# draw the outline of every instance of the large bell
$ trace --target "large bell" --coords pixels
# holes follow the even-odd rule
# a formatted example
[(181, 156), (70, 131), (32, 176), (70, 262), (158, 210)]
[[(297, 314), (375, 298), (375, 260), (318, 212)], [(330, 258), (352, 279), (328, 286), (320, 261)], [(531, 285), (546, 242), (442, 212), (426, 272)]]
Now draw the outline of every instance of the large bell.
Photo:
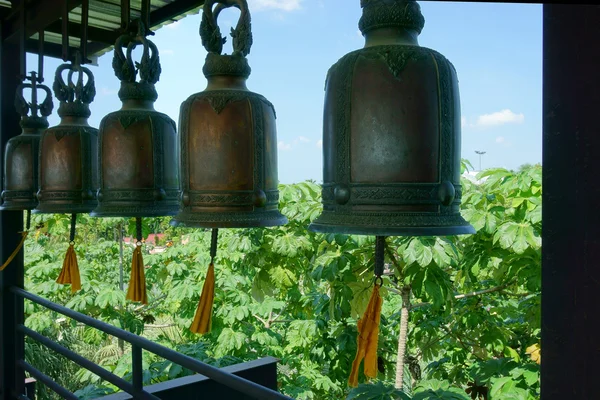
[(442, 54), (427, 48), (419, 47), (417, 38), (425, 23), (417, 2), (405, 0), (360, 0), (364, 12), (358, 25), (366, 40), (365, 47), (344, 56), (330, 69), (326, 84), (323, 139), (324, 171), (322, 192), (323, 212), (309, 228), (314, 231), (387, 236), (395, 235), (426, 236), (474, 233), (474, 229), (461, 217), (459, 210), (461, 198), (460, 173), (460, 143), (461, 121), (457, 76), (453, 66)]
[[(96, 194), (97, 188), (97, 130), (88, 124), (88, 117), (91, 115), (89, 105), (96, 95), (93, 74), (89, 69), (80, 65), (80, 56), (78, 52), (75, 62), (60, 65), (56, 71), (53, 87), (56, 98), (61, 102), (57, 113), (61, 119), (59, 125), (47, 129), (42, 135), (40, 142), (39, 165), (39, 189), (38, 196), (39, 204), (33, 213), (88, 213), (97, 206)], [(67, 83), (63, 78), (62, 73), (67, 71)]]
[[(1, 195), (2, 203), (0, 210), (31, 210), (37, 206), (38, 202), (37, 196), (38, 188), (38, 161), (40, 136), (49, 125), (46, 117), (51, 114), (53, 107), (51, 90), (46, 86), (37, 84), (38, 80), (35, 72), (31, 72), (30, 83), (23, 83), (16, 89), (15, 106), (21, 117), (20, 123), (22, 130), (21, 134), (10, 139), (5, 147), (4, 168), (4, 189)], [(37, 89), (44, 90), (46, 97), (42, 103), (38, 105)], [(31, 103), (26, 102), (23, 91), (27, 88), (31, 90)]]
[[(122, 102), (122, 109), (109, 114), (101, 121), (99, 135), (99, 155), (100, 189), (98, 193), (98, 206), (91, 215), (96, 216), (146, 217), (175, 215), (179, 207), (179, 191), (176, 130), (175, 122), (165, 114), (155, 111), (153, 105), (158, 96), (155, 87), (161, 72), (157, 47), (145, 37), (145, 26), (138, 20), (138, 31), (136, 35), (121, 35), (115, 46), (113, 65), (115, 74), (121, 81), (119, 96)], [(139, 44), (143, 47), (141, 61), (135, 65), (131, 53)], [(140, 82), (135, 81), (139, 69)], [(125, 46), (126, 54), (122, 51)]]
[[(180, 144), (182, 201), (180, 213), (174, 219), (173, 223), (193, 227), (225, 228), (230, 227), (260, 227), (282, 225), (288, 221), (278, 210), (277, 139), (274, 107), (266, 98), (247, 89), (246, 81), (251, 71), (246, 58), (249, 53), (252, 42), (250, 16), (246, 0), (232, 0), (224, 1), (213, 9), (214, 0), (209, 0), (205, 2), (200, 30), (202, 42), (208, 53), (203, 71), (208, 81), (207, 87), (203, 92), (192, 95), (182, 104), (180, 114)], [(234, 52), (230, 55), (221, 55), (224, 41), (216, 21), (222, 9), (232, 6), (239, 8), (241, 13), (236, 28), (232, 30)]]

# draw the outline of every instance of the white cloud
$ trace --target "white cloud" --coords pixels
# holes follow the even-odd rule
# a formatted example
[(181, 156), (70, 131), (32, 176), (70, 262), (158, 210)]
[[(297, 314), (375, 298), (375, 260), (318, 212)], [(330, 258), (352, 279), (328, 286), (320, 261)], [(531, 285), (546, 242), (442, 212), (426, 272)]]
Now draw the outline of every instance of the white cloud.
[(518, 114), (508, 109), (501, 110), (503, 111), (495, 112), (490, 114), (486, 114), (479, 116), (475, 125), (479, 127), (486, 127), (497, 126), (512, 123), (520, 124), (524, 122), (525, 116), (521, 113)]
[(467, 126), (467, 121), (466, 117), (461, 117), (461, 127), (463, 128)]
[(160, 52), (161, 55), (172, 55), (174, 54), (174, 50), (172, 49), (161, 49)]
[(505, 138), (501, 136), (500, 136), (496, 138), (496, 143), (499, 143), (500, 144), (505, 142)]
[(292, 144), (285, 143), (284, 141), (279, 141), (278, 144), (278, 150), (287, 151), (291, 150), (292, 146)]
[(323, 140), (318, 140), (316, 143), (316, 147), (318, 148), (322, 148), (323, 144)]
[(250, 9), (254, 11), (265, 10), (277, 10), (284, 11), (288, 12), (300, 9), (303, 0), (249, 0), (249, 5)]
[(303, 136), (299, 136), (298, 139), (299, 142), (304, 143), (310, 143), (311, 141), (311, 140)]

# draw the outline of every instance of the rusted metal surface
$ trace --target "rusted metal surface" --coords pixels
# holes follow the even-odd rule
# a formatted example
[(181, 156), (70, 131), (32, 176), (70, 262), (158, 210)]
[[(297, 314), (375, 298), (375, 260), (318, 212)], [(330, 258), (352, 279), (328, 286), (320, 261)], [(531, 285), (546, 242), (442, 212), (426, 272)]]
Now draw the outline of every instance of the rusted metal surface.
[[(40, 141), (38, 206), (33, 212), (44, 213), (86, 213), (91, 211), (97, 206), (96, 193), (98, 188), (97, 165), (97, 130), (89, 125), (87, 120), (90, 115), (89, 105), (95, 97), (95, 87), (93, 75), (88, 68), (81, 66), (78, 58), (74, 63), (63, 64), (57, 68), (53, 87), (56, 97), (60, 102), (58, 113), (61, 118), (60, 124), (45, 131)], [(67, 82), (61, 75), (67, 71)], [(87, 82), (83, 83), (85, 75)]]
[(310, 227), (313, 231), (381, 235), (444, 235), (474, 233), (473, 228), (460, 216), (459, 209), (461, 196), (460, 177), (460, 105), (456, 72), (451, 63), (436, 51), (418, 46), (417, 38), (425, 23), (417, 2), (402, 0), (362, 0), (363, 14), (359, 26), (366, 39), (365, 47), (346, 55), (331, 68), (327, 77), (324, 116), (323, 147), (324, 156), (323, 213)]
[[(288, 220), (278, 211), (277, 138), (274, 107), (266, 98), (247, 89), (246, 81), (251, 72), (246, 58), (252, 44), (252, 38), (248, 6), (245, 0), (221, 2), (211, 0), (206, 2), (200, 30), (202, 42), (208, 53), (203, 71), (209, 82), (206, 90), (191, 96), (181, 105), (180, 122), (180, 143), (182, 200), (180, 213), (174, 218), (174, 223), (185, 226), (215, 228), (272, 226), (285, 224)], [(225, 7), (238, 7), (241, 12), (239, 21), (232, 33), (234, 52), (230, 55), (221, 55), (224, 40), (217, 24), (218, 15)]]
[[(137, 34), (123, 34), (117, 41), (113, 62), (115, 74), (121, 81), (119, 96), (122, 102), (122, 109), (109, 114), (101, 122), (99, 136), (99, 161), (100, 189), (98, 193), (99, 207), (91, 214), (95, 216), (149, 217), (174, 215), (178, 212), (179, 186), (179, 175), (177, 167), (176, 129), (175, 122), (165, 114), (155, 111), (153, 105), (158, 96), (154, 86), (160, 75), (159, 53), (154, 43), (146, 38), (146, 29), (142, 22), (137, 20)], [(140, 45), (144, 48), (140, 63), (136, 66), (132, 58), (132, 50)], [(139, 69), (140, 81), (136, 81)]]
[[(38, 189), (38, 158), (40, 137), (43, 131), (48, 128), (47, 116), (51, 114), (53, 107), (52, 94), (49, 88), (40, 84), (36, 73), (32, 72), (28, 79), (31, 83), (23, 83), (18, 86), (15, 98), (15, 104), (17, 111), (21, 117), (20, 123), (22, 130), (21, 134), (10, 139), (5, 147), (4, 166), (4, 189), (1, 196), (2, 202), (0, 210), (30, 210), (36, 207), (38, 203), (37, 195)], [(24, 94), (24, 89), (31, 89), (31, 102), (26, 101)], [(38, 89), (42, 90), (45, 96), (44, 100), (38, 105)]]

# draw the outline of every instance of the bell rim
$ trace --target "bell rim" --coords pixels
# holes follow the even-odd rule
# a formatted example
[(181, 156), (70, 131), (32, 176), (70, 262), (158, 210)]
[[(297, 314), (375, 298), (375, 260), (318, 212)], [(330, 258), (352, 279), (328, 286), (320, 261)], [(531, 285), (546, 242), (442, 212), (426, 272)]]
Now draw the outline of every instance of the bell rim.
[(32, 214), (89, 214), (97, 205), (97, 203), (87, 204), (72, 204), (68, 205), (60, 204), (42, 203), (40, 202), (36, 208), (32, 210)]
[[(289, 222), (287, 218), (277, 210), (272, 211), (248, 213), (209, 213), (202, 214), (198, 213), (186, 212), (180, 213), (170, 221), (170, 226), (184, 228), (263, 228), (281, 226), (285, 225)], [(232, 218), (236, 216), (245, 215), (250, 215), (254, 218), (248, 218), (245, 220), (235, 220)]]
[[(432, 224), (423, 223), (409, 226), (400, 224), (393, 226), (382, 224), (382, 226), (377, 226), (362, 224), (356, 221), (350, 225), (346, 219), (332, 213), (327, 213), (325, 216), (328, 222), (322, 222), (323, 214), (308, 226), (308, 230), (319, 233), (332, 233), (358, 235), (393, 236), (448, 236), (472, 234), (476, 233), (475, 228), (470, 224), (459, 214), (448, 215), (454, 223), (446, 225), (435, 225), (443, 215), (435, 214), (430, 215)], [(393, 219), (392, 215), (386, 216), (383, 212), (380, 217), (386, 217)]]
[(30, 211), (34, 209), (38, 206), (38, 202), (37, 201), (25, 202), (4, 201), (0, 207), (0, 211)]
[(134, 206), (118, 205), (112, 206), (104, 204), (100, 204), (90, 212), (90, 216), (98, 218), (114, 218), (112, 217), (135, 218), (168, 217), (177, 215), (180, 207), (176, 201), (175, 204), (154, 205)]

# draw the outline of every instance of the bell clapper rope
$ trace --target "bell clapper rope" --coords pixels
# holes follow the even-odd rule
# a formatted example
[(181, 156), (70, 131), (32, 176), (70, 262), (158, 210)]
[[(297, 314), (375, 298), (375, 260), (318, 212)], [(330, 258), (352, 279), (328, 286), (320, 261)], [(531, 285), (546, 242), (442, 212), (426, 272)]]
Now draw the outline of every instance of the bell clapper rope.
[(378, 370), (377, 365), (377, 350), (382, 301), (380, 294), (380, 288), (383, 284), (385, 240), (385, 236), (377, 236), (375, 250), (375, 275), (373, 291), (365, 312), (358, 322), (357, 351), (348, 381), (348, 385), (352, 387), (358, 386), (358, 373), (361, 362), (364, 358), (364, 373), (367, 378), (376, 378)]
[(212, 322), (212, 310), (214, 301), (215, 285), (214, 261), (216, 256), (218, 236), (218, 229), (213, 227), (211, 237), (210, 258), (211, 258), (206, 277), (195, 316), (190, 329), (193, 333), (202, 334), (210, 333)]
[(136, 237), (137, 241), (132, 260), (132, 266), (129, 284), (126, 299), (136, 302), (139, 302), (145, 305), (148, 304), (146, 287), (144, 265), (142, 253), (142, 219), (138, 216), (136, 219)]
[(22, 236), (21, 240), (15, 249), (4, 263), (0, 267), (0, 271), (2, 271), (9, 265), (19, 252), (23, 246), (28, 235), (30, 227), (31, 219), (31, 210), (27, 210), (26, 227), (24, 231), (18, 232)]
[(71, 284), (71, 292), (74, 293), (81, 289), (81, 281), (76, 254), (74, 247), (75, 243), (76, 225), (77, 214), (71, 214), (71, 222), (69, 242), (69, 246), (65, 255), (62, 268), (59, 276), (56, 282), (60, 284)]

